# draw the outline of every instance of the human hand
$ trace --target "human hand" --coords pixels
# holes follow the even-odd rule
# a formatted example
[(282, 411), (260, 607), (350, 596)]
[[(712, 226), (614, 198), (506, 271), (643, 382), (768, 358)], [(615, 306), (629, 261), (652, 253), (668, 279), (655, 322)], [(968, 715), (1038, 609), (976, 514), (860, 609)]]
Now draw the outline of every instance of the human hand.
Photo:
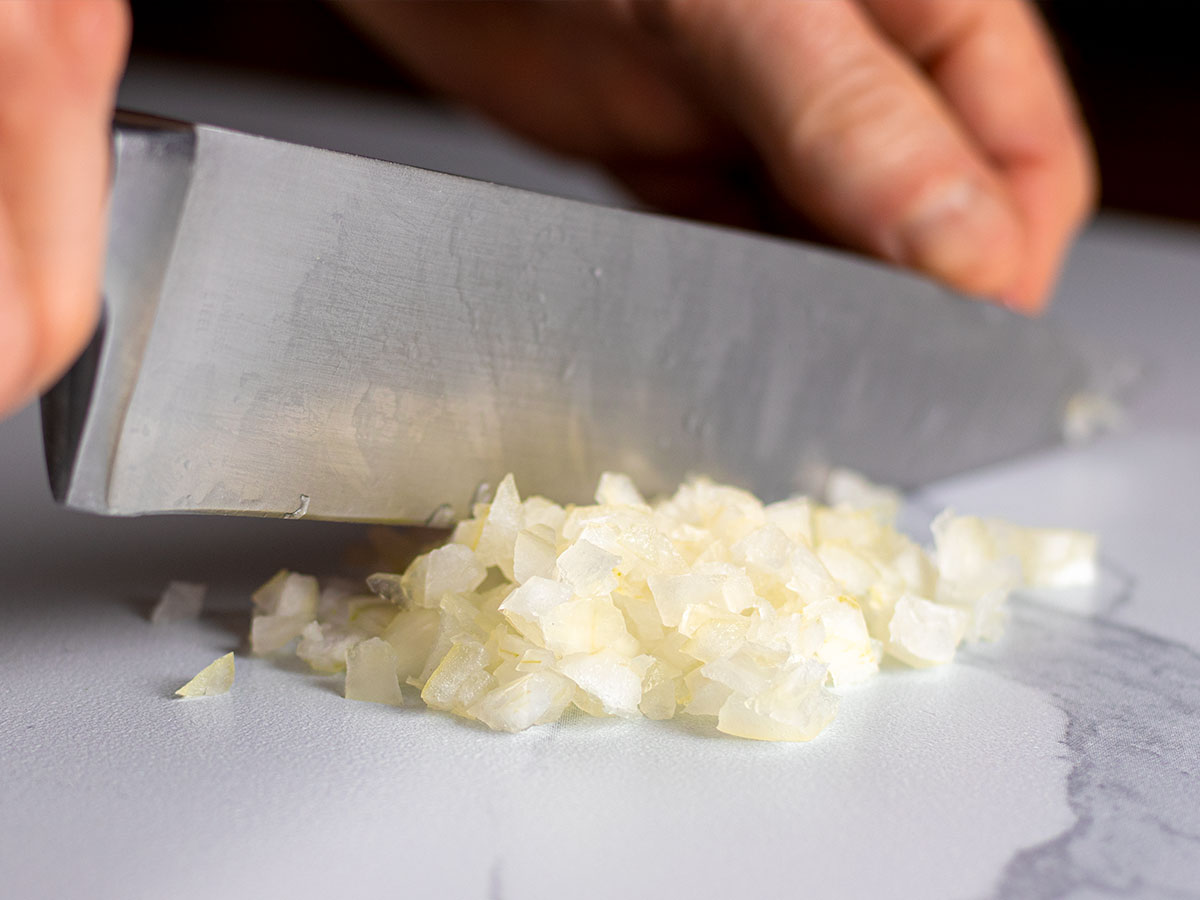
[(3, 0), (0, 4), (0, 416), (16, 408), (57, 379), (87, 342), (97, 318), (109, 171), (110, 135), (114, 93), (124, 62), (129, 30), (128, 12), (123, 0)]
[(1034, 10), (1022, 0), (528, 0), (517, 3), (418, 2), (386, 3), (340, 0), (342, 11), (429, 85), (558, 150), (599, 160), (619, 175), (639, 194), (666, 209), (736, 222), (748, 220), (747, 196), (721, 176), (750, 156), (764, 165), (780, 195), (808, 220), (840, 243), (923, 271), (958, 289), (1034, 314), (1045, 306), (1071, 238), (1093, 205), (1096, 179), (1089, 142), (1052, 46)]

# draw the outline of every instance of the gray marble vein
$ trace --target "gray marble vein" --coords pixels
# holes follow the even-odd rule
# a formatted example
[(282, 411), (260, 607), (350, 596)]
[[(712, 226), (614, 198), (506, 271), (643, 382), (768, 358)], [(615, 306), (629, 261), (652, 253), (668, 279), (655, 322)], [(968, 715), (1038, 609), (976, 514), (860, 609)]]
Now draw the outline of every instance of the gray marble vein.
[(1069, 718), (1062, 744), (1072, 766), (1067, 799), (1077, 819), (1073, 827), (1053, 839), (1020, 852), (1006, 867), (992, 896), (996, 900), (1102, 897), (1200, 898), (1200, 655), (1187, 647), (1101, 618), (1079, 616), (1027, 601), (1017, 604), (1008, 634), (1001, 643), (962, 653), (961, 664), (982, 668), (1046, 692)]

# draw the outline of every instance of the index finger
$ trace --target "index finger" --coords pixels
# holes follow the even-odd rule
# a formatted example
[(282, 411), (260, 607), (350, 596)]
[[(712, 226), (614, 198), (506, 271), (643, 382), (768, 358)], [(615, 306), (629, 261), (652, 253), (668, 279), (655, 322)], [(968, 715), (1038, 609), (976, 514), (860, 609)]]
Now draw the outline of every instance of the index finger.
[(1089, 142), (1055, 51), (1034, 10), (1022, 0), (963, 2), (959, 0), (860, 0), (881, 29), (921, 65), (1008, 186), (1022, 222), (1026, 245), (1022, 273), (1004, 297), (1011, 305), (1033, 312), (1043, 308), (1071, 239), (1092, 206), (1096, 191), (1096, 175)]

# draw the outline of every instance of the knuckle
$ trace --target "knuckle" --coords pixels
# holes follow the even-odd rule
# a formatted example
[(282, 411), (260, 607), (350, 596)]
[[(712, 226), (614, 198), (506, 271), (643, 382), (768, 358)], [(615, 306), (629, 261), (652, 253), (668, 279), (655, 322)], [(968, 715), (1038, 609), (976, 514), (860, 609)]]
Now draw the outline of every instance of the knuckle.
[(0, 16), (0, 83), (6, 87), (0, 93), (0, 118), (11, 124), (28, 124), (28, 115), (43, 112), (47, 104), (94, 105), (111, 92), (123, 66), (131, 29), (129, 12), (124, 0), (57, 0), (53, 3), (36, 3), (31, 10), (23, 3), (0, 2), (0, 10), (13, 7)]
[(915, 128), (908, 111), (911, 104), (902, 86), (886, 78), (871, 63), (859, 63), (843, 70), (837, 78), (827, 81), (816, 95), (809, 98), (795, 113), (789, 128), (791, 151), (802, 156), (841, 166), (887, 163), (911, 152), (916, 135), (925, 129)]
[(882, 244), (884, 234), (925, 196), (964, 171), (958, 144), (913, 99), (902, 83), (879, 77), (879, 73), (864, 69), (831, 83), (792, 120), (788, 151), (790, 169), (809, 173), (807, 189), (823, 193), (845, 211), (838, 215), (857, 220), (856, 230), (872, 236), (871, 244)]
[(46, 7), (39, 30), (37, 60), (44, 77), (84, 90), (102, 85), (106, 89), (121, 69), (130, 38), (131, 26), (129, 11), (124, 0), (58, 0)]
[(129, 11), (123, 0), (83, 0), (64, 7), (57, 23), (58, 41), (69, 63), (85, 77), (101, 77), (107, 80), (115, 76), (121, 67), (128, 44), (131, 30)]

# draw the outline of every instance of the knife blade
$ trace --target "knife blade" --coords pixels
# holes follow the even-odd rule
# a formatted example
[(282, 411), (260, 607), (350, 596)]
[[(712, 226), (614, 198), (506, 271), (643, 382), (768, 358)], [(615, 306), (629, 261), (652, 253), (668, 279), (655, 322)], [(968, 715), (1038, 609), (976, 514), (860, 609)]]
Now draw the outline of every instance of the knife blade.
[(808, 487), (831, 465), (848, 466), (884, 482), (909, 487), (1059, 441), (1066, 404), (1090, 384), (1091, 366), (1081, 349), (1046, 325), (958, 296), (920, 277), (842, 252), (644, 213), (601, 207), (397, 164), (275, 141), (218, 128), (123, 115), (114, 126), (115, 159), (101, 326), (88, 351), (41, 403), (47, 463), (54, 496), (69, 507), (115, 515), (180, 512), (290, 516), (357, 521), (427, 522), (466, 514), (478, 487), (513, 471), (522, 492), (584, 502), (602, 470), (628, 472), (649, 495), (668, 490), (690, 473), (702, 473), (774, 499)]

